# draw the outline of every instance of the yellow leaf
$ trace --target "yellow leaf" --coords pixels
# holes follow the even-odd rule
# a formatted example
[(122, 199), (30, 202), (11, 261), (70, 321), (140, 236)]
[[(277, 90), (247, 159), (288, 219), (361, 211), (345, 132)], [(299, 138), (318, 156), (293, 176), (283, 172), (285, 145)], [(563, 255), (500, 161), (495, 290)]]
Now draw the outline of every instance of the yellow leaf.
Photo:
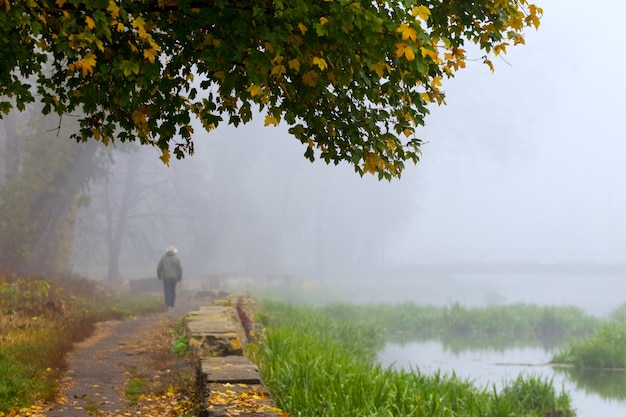
[(308, 86), (313, 87), (317, 86), (318, 75), (319, 74), (312, 70), (309, 70), (302, 75), (303, 83)]
[(164, 164), (169, 165), (170, 155), (170, 153), (168, 149), (161, 149), (161, 153), (160, 159)]
[(56, 4), (59, 8), (63, 8), (63, 7), (66, 2), (66, 0), (56, 0)]
[(299, 71), (300, 67), (300, 63), (298, 59), (296, 58), (295, 58), (288, 61), (288, 65), (290, 69), (294, 69), (297, 73)]
[(442, 86), (442, 77), (440, 76), (436, 76), (431, 80), (430, 85), (434, 87), (441, 86)]
[(484, 57), (483, 60), (484, 63), (490, 68), (491, 72), (494, 72), (495, 70), (492, 62), (486, 57)]
[(267, 126), (271, 124), (275, 126), (279, 125), (278, 124), (278, 122), (277, 118), (271, 115), (266, 115), (265, 118), (264, 126)]
[(298, 26), (298, 27), (302, 34), (305, 34), (308, 29), (303, 23), (299, 23)]
[(494, 54), (497, 55), (502, 54), (506, 54), (506, 49), (509, 44), (507, 42), (503, 42), (494, 46)]
[(421, 20), (426, 21), (431, 14), (429, 9), (428, 8), (428, 7), (421, 5), (423, 6), (414, 6), (412, 9), (412, 15), (415, 17), (419, 17)]
[(117, 5), (115, 0), (109, 0), (109, 3), (106, 10), (110, 12), (113, 19), (116, 19), (119, 15), (119, 6)]
[(319, 21), (321, 25), (324, 25), (328, 23), (328, 18), (327, 18), (323, 16), (321, 17), (320, 17)]
[(376, 72), (378, 76), (382, 78), (384, 74), (384, 67), (385, 69), (384, 63), (376, 63), (370, 65), (370, 70), (372, 70)]
[(284, 74), (286, 73), (286, 68), (284, 65), (280, 64), (281, 65), (276, 65), (272, 68), (271, 73), (273, 75), (279, 77)]
[(260, 94), (261, 94), (261, 87), (257, 85), (252, 85), (246, 89), (250, 93), (251, 97), (254, 97)]
[(411, 61), (415, 59), (415, 54), (413, 48), (409, 45), (402, 43), (397, 43), (396, 46), (397, 50), (396, 51), (396, 57), (400, 57), (404, 55), (407, 59), (407, 60)]
[(75, 63), (75, 68), (80, 69), (83, 76), (87, 76), (89, 74), (93, 74), (93, 68), (96, 64), (96, 56), (92, 53), (88, 53), (83, 59), (79, 60)]
[(148, 110), (145, 106), (143, 106), (132, 112), (131, 117), (133, 122), (137, 128), (142, 132), (146, 133), (148, 130), (147, 116)]
[(313, 65), (316, 65), (322, 70), (326, 69), (328, 67), (327, 63), (323, 58), (315, 57), (313, 59)]
[(370, 152), (366, 158), (364, 162), (363, 170), (368, 173), (375, 174), (380, 166), (384, 165), (384, 163), (378, 155), (374, 153)]
[(145, 49), (144, 48), (143, 54), (144, 58), (148, 59), (151, 63), (154, 63), (155, 61), (155, 57), (156, 57), (158, 53), (158, 49), (154, 47), (153, 48)]
[(89, 30), (93, 29), (95, 27), (95, 23), (93, 19), (93, 18), (89, 17), (91, 16), (86, 16), (85, 18), (85, 22), (86, 26)]
[(437, 52), (432, 50), (425, 47), (420, 47), (420, 50), (422, 57), (427, 58), (425, 57), (430, 57), (435, 63), (439, 62), (439, 57)]
[(415, 29), (411, 27), (404, 23), (399, 27), (395, 31), (401, 33), (402, 37), (402, 40), (406, 40), (409, 39), (413, 41), (416, 41), (417, 37), (417, 33)]

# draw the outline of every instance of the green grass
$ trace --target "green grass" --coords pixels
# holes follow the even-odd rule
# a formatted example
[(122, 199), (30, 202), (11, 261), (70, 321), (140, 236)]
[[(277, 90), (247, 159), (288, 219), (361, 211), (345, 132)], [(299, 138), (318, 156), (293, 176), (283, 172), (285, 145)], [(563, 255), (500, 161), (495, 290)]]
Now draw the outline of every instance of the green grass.
[(542, 347), (546, 349), (564, 345), (571, 340), (589, 335), (602, 324), (602, 320), (585, 314), (582, 310), (574, 307), (549, 307), (526, 304), (498, 305), (476, 308), (465, 307), (458, 304), (443, 307), (423, 306), (412, 303), (392, 304), (360, 304), (336, 303), (317, 308), (325, 315), (352, 323), (375, 323), (385, 334), (385, 340), (401, 344), (414, 341), (439, 340), (447, 350), (455, 352), (474, 349), (497, 348), (503, 349), (524, 346)]
[(562, 363), (571, 365), (582, 368), (607, 369), (626, 369), (626, 322), (621, 321), (617, 322), (611, 322), (604, 325), (595, 333), (590, 337), (572, 342), (570, 346), (554, 357), (552, 361), (555, 363)]
[(189, 344), (189, 337), (187, 333), (187, 329), (186, 325), (187, 321), (185, 317), (183, 317), (176, 323), (170, 331), (173, 337), (170, 347), (170, 352), (178, 356), (184, 356), (188, 354), (192, 351), (191, 347)]
[(148, 382), (144, 379), (139, 377), (132, 377), (127, 383), (125, 391), (125, 398), (127, 403), (131, 405), (136, 405), (140, 397), (145, 391), (148, 386)]
[[(386, 333), (377, 319), (367, 321), (362, 317), (350, 315), (350, 306), (344, 305), (330, 308), (298, 307), (279, 303), (267, 302), (263, 306), (268, 318), (265, 341), (254, 357), (262, 371), (264, 382), (269, 386), (281, 409), (298, 416), (402, 416), (431, 417), (462, 415), (468, 417), (499, 417), (512, 416), (543, 417), (546, 413), (559, 411), (561, 416), (573, 415), (568, 395), (556, 392), (550, 382), (531, 377), (514, 381), (498, 392), (476, 387), (469, 381), (455, 376), (442, 374), (426, 375), (415, 369), (408, 371), (383, 368), (374, 361), (376, 354), (384, 344)], [(379, 318), (375, 310), (370, 310), (370, 318)]]

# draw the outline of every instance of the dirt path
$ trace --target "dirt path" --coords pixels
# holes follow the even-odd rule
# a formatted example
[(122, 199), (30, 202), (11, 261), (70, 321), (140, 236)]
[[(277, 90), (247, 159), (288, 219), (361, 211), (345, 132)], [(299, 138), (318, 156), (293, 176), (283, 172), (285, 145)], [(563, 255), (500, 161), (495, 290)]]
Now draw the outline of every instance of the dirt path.
[(140, 318), (99, 323), (93, 335), (78, 345), (68, 358), (69, 369), (61, 382), (60, 394), (56, 403), (44, 405), (43, 416), (50, 417), (142, 415), (129, 401), (126, 388), (129, 381), (141, 392), (163, 393), (172, 395), (171, 386), (182, 383), (192, 384), (192, 381), (181, 381), (194, 373), (193, 365), (171, 354), (170, 349), (172, 338), (170, 331), (175, 324), (190, 311), (207, 304), (210, 300), (180, 296), (175, 310), (154, 314)]

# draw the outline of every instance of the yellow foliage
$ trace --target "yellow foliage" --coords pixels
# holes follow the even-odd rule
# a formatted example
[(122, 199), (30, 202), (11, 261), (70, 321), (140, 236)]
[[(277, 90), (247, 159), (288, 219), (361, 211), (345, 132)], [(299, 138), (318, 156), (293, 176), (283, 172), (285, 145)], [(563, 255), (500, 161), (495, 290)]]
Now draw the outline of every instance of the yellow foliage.
[(264, 126), (272, 125), (276, 126), (278, 125), (278, 121), (276, 117), (272, 115), (266, 115), (265, 118)]
[(279, 77), (286, 73), (286, 68), (284, 65), (281, 64), (273, 66), (271, 73), (271, 74), (277, 77)]
[(416, 41), (417, 39), (417, 33), (415, 29), (409, 26), (405, 23), (404, 22), (401, 26), (396, 29), (396, 33), (397, 32), (401, 33), (402, 39), (403, 40), (409, 40)]
[(484, 63), (490, 68), (491, 72), (495, 72), (493, 71), (495, 70), (492, 62), (485, 56), (483, 60)]
[(112, 18), (115, 19), (119, 16), (119, 7), (117, 4), (115, 0), (109, 0), (109, 3), (107, 7), (107, 11), (111, 14)]
[(169, 163), (170, 157), (170, 153), (169, 149), (161, 149), (161, 154), (160, 159), (164, 164), (168, 165)]
[(437, 52), (433, 50), (429, 49), (425, 47), (420, 47), (420, 50), (422, 57), (427, 58), (425, 57), (430, 57), (435, 63), (439, 63), (440, 59)]
[(96, 64), (96, 56), (92, 53), (88, 53), (83, 59), (79, 60), (74, 63), (74, 68), (81, 71), (83, 77), (89, 74), (93, 74), (93, 68)]
[(143, 106), (136, 110), (132, 113), (131, 117), (136, 127), (142, 132), (147, 133), (148, 129), (147, 118), (147, 107)]
[(415, 6), (413, 7), (411, 12), (414, 17), (419, 17), (421, 20), (426, 21), (431, 14), (430, 11), (427, 6), (421, 5), (423, 6)]
[(299, 23), (298, 26), (299, 29), (302, 34), (305, 34), (308, 29), (303, 23)]
[(506, 54), (506, 49), (509, 44), (507, 42), (503, 42), (494, 46), (494, 50), (493, 50), (495, 55), (504, 54)]
[(94, 29), (95, 28), (95, 24), (94, 20), (90, 16), (86, 16), (85, 19), (85, 23), (88, 30)]
[(322, 58), (318, 57), (314, 57), (312, 61), (313, 63), (313, 65), (317, 65), (320, 69), (321, 70), (325, 70), (328, 66), (327, 62)]
[(369, 173), (373, 175), (379, 170), (383, 171), (385, 164), (381, 157), (377, 153), (369, 152), (364, 162), (363, 171)]
[(413, 61), (415, 58), (415, 54), (413, 48), (409, 45), (402, 43), (397, 43), (396, 46), (396, 55), (398, 58), (403, 56), (403, 55), (408, 59), (406, 60)]
[(247, 91), (250, 93), (251, 97), (254, 97), (260, 94), (262, 90), (260, 86), (256, 85), (250, 85), (252, 86), (248, 87), (246, 91)]
[(144, 48), (143, 54), (144, 58), (148, 59), (151, 63), (154, 63), (155, 59), (155, 58), (158, 54), (158, 49), (155, 47), (151, 47), (153, 48), (145, 49)]
[(300, 61), (296, 58), (295, 58), (288, 61), (288, 65), (290, 69), (294, 69), (297, 73), (299, 71), (300, 67)]
[(391, 73), (391, 68), (389, 64), (382, 62), (378, 62), (380, 63), (371, 64), (369, 69), (375, 71), (378, 75), (381, 79), (384, 75), (384, 70), (387, 70), (388, 73)]
[(312, 70), (309, 70), (302, 75), (302, 79), (304, 84), (311, 87), (316, 87), (319, 76), (318, 73)]

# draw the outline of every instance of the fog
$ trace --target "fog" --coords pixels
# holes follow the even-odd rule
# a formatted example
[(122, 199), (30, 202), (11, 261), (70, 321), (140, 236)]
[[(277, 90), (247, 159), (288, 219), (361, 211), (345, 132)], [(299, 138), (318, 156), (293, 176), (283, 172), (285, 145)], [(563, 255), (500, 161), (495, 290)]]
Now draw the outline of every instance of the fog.
[[(353, 278), (364, 271), (375, 269), (382, 275), (393, 274), (394, 268), (427, 263), (622, 263), (626, 252), (626, 191), (621, 185), (626, 170), (623, 134), (625, 83), (622, 74), (626, 59), (619, 44), (626, 5), (616, 0), (595, 2), (544, 0), (539, 4), (545, 11), (539, 31), (528, 30), (525, 46), (512, 47), (503, 59), (495, 59), (495, 74), (480, 62), (480, 55), (453, 79), (444, 83), (448, 105), (432, 108), (425, 127), (417, 134), (425, 141), (419, 165), (408, 165), (400, 180), (380, 182), (371, 176), (359, 177), (349, 165), (328, 166), (320, 160), (312, 164), (303, 158), (304, 147), (286, 133), (286, 127), (262, 127), (262, 120), (239, 128), (221, 126), (210, 134), (196, 127), (196, 155), (165, 167), (159, 161), (156, 149), (140, 149), (151, 178), (162, 176), (176, 191), (163, 189), (150, 205), (158, 207), (162, 217), (152, 219), (149, 228), (161, 231), (140, 244), (125, 240), (119, 274), (129, 277), (150, 276), (163, 249), (170, 243), (176, 244), (189, 273), (202, 278), (215, 274), (294, 274), (308, 280), (328, 276)], [(94, 272), (94, 263), (102, 264), (102, 256), (82, 239), (75, 261), (75, 269)]]

